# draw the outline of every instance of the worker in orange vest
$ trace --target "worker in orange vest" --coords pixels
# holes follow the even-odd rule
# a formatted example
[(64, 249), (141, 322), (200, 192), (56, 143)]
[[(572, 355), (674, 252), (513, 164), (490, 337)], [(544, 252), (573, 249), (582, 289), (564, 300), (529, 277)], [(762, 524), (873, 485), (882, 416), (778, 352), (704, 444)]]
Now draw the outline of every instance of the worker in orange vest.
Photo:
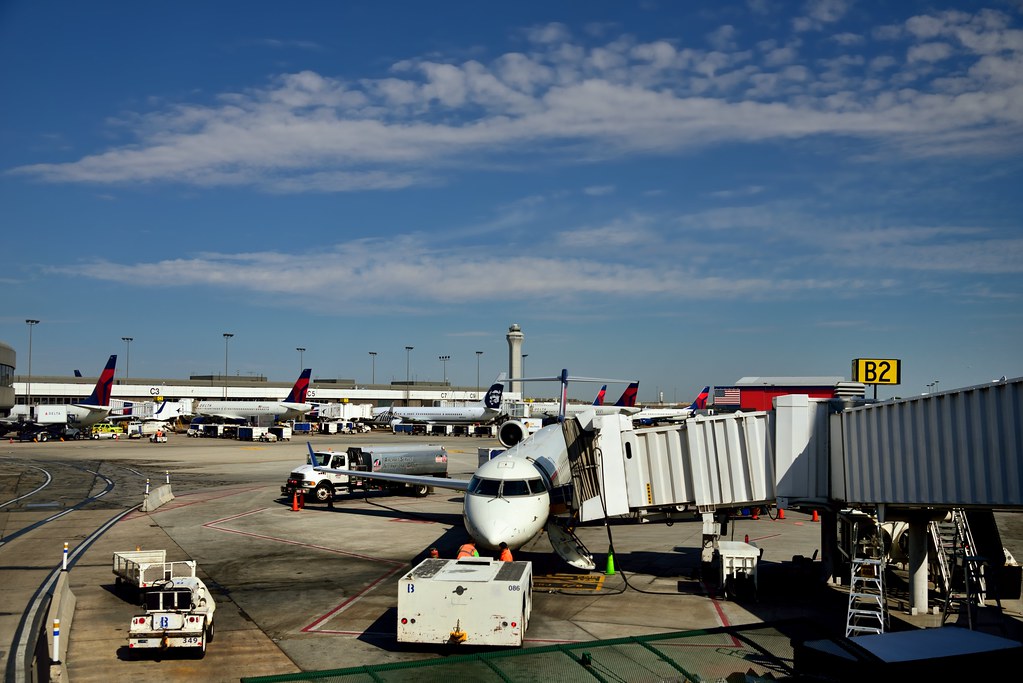
[(500, 554), (498, 559), (505, 562), (509, 562), (513, 561), (513, 557), (511, 552), (506, 542), (501, 542), (499, 548), (500, 546)]
[(461, 559), (471, 557), (479, 557), (479, 554), (476, 548), (475, 540), (469, 539), (471, 540), (461, 546), (460, 546), (456, 559)]

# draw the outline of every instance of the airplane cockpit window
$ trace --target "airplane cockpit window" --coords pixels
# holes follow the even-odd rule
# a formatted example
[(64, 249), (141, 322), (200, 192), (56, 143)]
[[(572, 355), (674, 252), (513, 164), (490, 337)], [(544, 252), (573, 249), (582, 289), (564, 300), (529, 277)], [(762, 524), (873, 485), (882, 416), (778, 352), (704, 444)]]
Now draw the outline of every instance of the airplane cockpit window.
[(527, 481), (523, 480), (505, 480), (502, 491), (502, 495), (507, 497), (516, 496), (524, 496), (529, 495), (529, 487)]
[(469, 493), (491, 496), (497, 496), (500, 491), (501, 480), (482, 479), (474, 476), (470, 481), (468, 488)]
[(542, 479), (536, 478), (538, 479), (533, 479), (527, 480), (531, 494), (536, 495), (544, 493), (546, 489), (545, 488)]

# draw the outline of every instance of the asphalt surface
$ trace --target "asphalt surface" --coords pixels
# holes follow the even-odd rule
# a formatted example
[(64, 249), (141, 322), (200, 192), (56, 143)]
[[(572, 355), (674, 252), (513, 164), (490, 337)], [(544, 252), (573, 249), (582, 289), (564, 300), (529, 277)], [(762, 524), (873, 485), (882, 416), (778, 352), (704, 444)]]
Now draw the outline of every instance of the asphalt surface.
[[(307, 458), (305, 441), (263, 444), (171, 436), (168, 444), (128, 441), (4, 444), (0, 453), (1, 503), (33, 489), (45, 479), (40, 470), (61, 471), (43, 491), (0, 510), (0, 529), (6, 538), (21, 534), (0, 547), (1, 593), (0, 642), (6, 659), (23, 609), (47, 572), (60, 565), (63, 542), (72, 548), (114, 515), (141, 503), (147, 477), (154, 487), (169, 478), (175, 498), (151, 513), (131, 512), (93, 543), (69, 569), (70, 586), (78, 601), (73, 623), (66, 627), (68, 676), (75, 681), (236, 681), (240, 678), (445, 657), (451, 650), (441, 646), (398, 644), (396, 638), (397, 581), (434, 546), (448, 558), (467, 537), (461, 523), (461, 494), (440, 489), (425, 498), (371, 494), (340, 499), (332, 509), (314, 503), (296, 511), (278, 492), (290, 470)], [(672, 525), (627, 523), (579, 528), (578, 535), (597, 558), (598, 572), (581, 572), (559, 562), (543, 534), (515, 555), (534, 564), (533, 610), (524, 647), (804, 618), (819, 623), (822, 636), (843, 634), (848, 598), (842, 587), (818, 581), (819, 562), (792, 562), (794, 556), (811, 558), (820, 546), (820, 523), (791, 510), (781, 519), (733, 519), (727, 538), (750, 541), (763, 548), (756, 595), (725, 599), (717, 589), (715, 576), (700, 570), (701, 523), (696, 520)], [(192, 559), (218, 601), (216, 635), (203, 660), (177, 652), (139, 654), (126, 649), (128, 624), (138, 608), (136, 594), (116, 587), (110, 565), (114, 551), (165, 548), (169, 560)], [(449, 475), (466, 479), (478, 465), (477, 449), (500, 447), (490, 439), (430, 438), (449, 447)], [(315, 448), (411, 441), (412, 437), (375, 433), (368, 435), (311, 437)], [(940, 627), (940, 614), (907, 615), (898, 584), (891, 587), (895, 627)], [(1017, 559), (1023, 558), (1023, 514), (998, 514), (1004, 544)], [(116, 484), (111, 494), (26, 533), (21, 531), (107, 485), (101, 477), (81, 473), (100, 472)], [(1012, 637), (1023, 619), (1019, 600), (1005, 602), (994, 632)]]

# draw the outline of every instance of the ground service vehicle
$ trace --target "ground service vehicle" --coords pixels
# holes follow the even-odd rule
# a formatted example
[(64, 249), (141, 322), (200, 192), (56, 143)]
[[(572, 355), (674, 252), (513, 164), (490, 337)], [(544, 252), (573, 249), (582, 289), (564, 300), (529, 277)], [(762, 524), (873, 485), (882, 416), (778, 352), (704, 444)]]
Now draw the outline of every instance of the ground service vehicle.
[(483, 645), (517, 647), (522, 645), (531, 610), (531, 563), (521, 561), (505, 562), (483, 558), (469, 558), (460, 560), (427, 558), (398, 581), (398, 608), (397, 641), (415, 643)]
[(212, 640), (214, 632), (215, 601), (202, 580), (194, 576), (186, 576), (168, 580), (144, 594), (143, 606), (146, 612), (132, 616), (128, 638), (130, 649), (166, 649), (175, 647), (194, 648), (198, 657), (205, 656), (208, 641)]
[[(358, 447), (350, 447), (345, 451), (309, 451), (319, 467), (370, 472), (380, 472), (423, 476), (446, 477), (448, 460), (446, 448), (441, 445), (370, 445)], [(405, 491), (417, 496), (425, 496), (432, 490), (430, 486), (358, 478), (349, 475), (317, 472), (312, 464), (308, 463), (290, 472), (286, 485), (281, 487), (282, 496), (291, 497), (297, 492), (301, 492), (305, 499), (325, 502), (333, 499), (335, 495), (360, 490), (376, 490)]]

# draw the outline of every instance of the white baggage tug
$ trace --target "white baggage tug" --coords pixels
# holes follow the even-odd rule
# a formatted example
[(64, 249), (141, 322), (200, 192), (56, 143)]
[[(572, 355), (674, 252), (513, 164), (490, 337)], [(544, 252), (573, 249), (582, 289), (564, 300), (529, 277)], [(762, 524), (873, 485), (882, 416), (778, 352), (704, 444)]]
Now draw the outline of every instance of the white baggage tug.
[(169, 580), (146, 592), (143, 597), (144, 614), (134, 615), (131, 620), (128, 639), (130, 649), (144, 649), (193, 648), (200, 659), (205, 655), (208, 641), (213, 639), (215, 602), (202, 580), (192, 575)]
[(410, 643), (521, 646), (531, 610), (532, 563), (522, 561), (506, 562), (481, 558), (462, 559), (426, 559), (399, 580), (397, 641)]

